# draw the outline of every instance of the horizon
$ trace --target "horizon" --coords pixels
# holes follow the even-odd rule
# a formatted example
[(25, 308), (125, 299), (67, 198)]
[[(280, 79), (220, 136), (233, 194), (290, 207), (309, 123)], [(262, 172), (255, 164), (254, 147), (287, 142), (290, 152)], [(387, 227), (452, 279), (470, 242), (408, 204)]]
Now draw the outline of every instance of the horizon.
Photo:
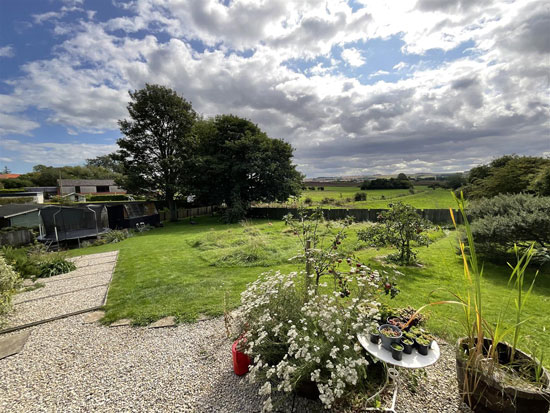
[(493, 1), (480, 5), (469, 0), (449, 1), (368, 2), (364, 0), (313, 2), (273, 0), (268, 5), (246, 0), (177, 2), (173, 0), (150, 0), (95, 2), (88, 0), (23, 1), (2, 3), (0, 59), (2, 70), (0, 93), (0, 162), (14, 173), (29, 173), (36, 164), (58, 166), (83, 164), (86, 159), (113, 152), (120, 134), (116, 122), (127, 117), (128, 90), (140, 89), (146, 83), (157, 83), (175, 89), (204, 117), (230, 113), (250, 119), (271, 137), (286, 140), (295, 148), (294, 163), (307, 177), (414, 173), (452, 173), (465, 171), (505, 154), (550, 156), (550, 96), (547, 92), (550, 63), (550, 14), (542, 1)]

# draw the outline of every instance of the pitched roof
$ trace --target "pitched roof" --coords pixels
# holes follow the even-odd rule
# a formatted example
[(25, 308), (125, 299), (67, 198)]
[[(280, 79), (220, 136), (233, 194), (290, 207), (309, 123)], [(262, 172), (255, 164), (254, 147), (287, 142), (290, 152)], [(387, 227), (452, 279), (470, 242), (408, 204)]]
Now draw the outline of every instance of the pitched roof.
[(39, 209), (39, 206), (36, 204), (9, 204), (5, 205), (0, 205), (0, 217), (4, 218), (9, 217), (20, 214), (33, 211)]
[(89, 179), (91, 180), (83, 179), (57, 179), (58, 186), (107, 186), (116, 185), (113, 179)]
[(9, 173), (11, 174), (0, 174), (0, 179), (12, 179), (17, 178), (21, 175), (19, 174), (13, 174)]

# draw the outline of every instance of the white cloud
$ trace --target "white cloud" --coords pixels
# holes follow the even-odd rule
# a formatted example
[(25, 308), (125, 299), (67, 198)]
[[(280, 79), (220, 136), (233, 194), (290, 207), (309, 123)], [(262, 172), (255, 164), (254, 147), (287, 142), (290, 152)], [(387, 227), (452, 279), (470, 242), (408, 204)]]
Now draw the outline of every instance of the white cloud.
[(109, 153), (111, 153), (117, 149), (116, 145), (89, 144), (75, 143), (50, 143), (46, 142), (29, 144), (24, 144), (17, 140), (11, 139), (0, 140), (0, 149), (13, 153), (15, 157), (27, 163), (36, 164), (45, 164), (54, 166), (69, 165), (75, 165), (84, 163), (86, 159), (92, 158)]
[[(545, 11), (536, 1), (524, 5), (500, 3), (481, 8), (474, 3), (462, 2), (460, 8), (424, 1), (416, 7), (414, 2), (368, 2), (355, 14), (343, 1), (271, 1), (262, 8), (255, 1), (233, 0), (228, 7), (217, 1), (139, 0), (127, 6), (136, 14), (103, 22), (84, 21), (73, 26), (57, 23), (55, 27), (71, 34), (56, 48), (54, 58), (24, 64), (21, 78), (9, 80), (14, 92), (9, 97), (0, 94), (1, 130), (20, 130), (12, 133), (28, 133), (39, 125), (27, 120), (18, 125), (17, 114), (31, 106), (48, 112), (49, 122), (65, 126), (70, 133), (93, 132), (117, 128), (116, 121), (126, 116), (127, 90), (141, 88), (147, 82), (167, 85), (187, 97), (202, 114), (234, 113), (254, 120), (273, 137), (288, 139), (297, 149), (296, 158), (307, 173), (362, 171), (367, 166), (381, 172), (394, 168), (461, 170), (494, 152), (541, 153), (548, 148), (547, 123), (550, 112), (547, 102), (547, 51), (543, 42), (537, 42)], [(383, 38), (401, 33), (405, 52), (423, 53), (436, 46), (446, 51), (469, 39), (473, 44), (473, 55), (423, 70), (400, 61), (392, 68), (398, 71), (407, 68), (410, 76), (392, 83), (383, 80), (369, 86), (338, 72), (332, 49), (342, 48), (342, 59), (355, 68), (366, 63), (361, 51), (348, 45), (374, 38)], [(144, 29), (163, 31), (174, 37), (163, 43), (151, 34), (142, 38), (115, 36), (115, 28), (131, 33)], [(331, 64), (316, 64), (303, 74), (288, 67), (287, 59), (309, 59), (323, 57)], [(200, 53), (190, 47), (189, 37), (216, 48)], [(50, 153), (65, 148), (80, 150), (77, 145), (38, 147)], [(251, 49), (252, 57), (245, 58), (230, 49)], [(389, 74), (379, 69), (373, 76)], [(507, 33), (516, 33), (512, 42)]]
[(8, 46), (0, 47), (0, 57), (12, 57), (15, 55), (13, 47), (10, 45), (6, 45)]
[(365, 58), (362, 55), (360, 51), (354, 48), (347, 48), (349, 49), (344, 49), (341, 54), (342, 59), (351, 66), (355, 67), (359, 67), (365, 64), (366, 62)]

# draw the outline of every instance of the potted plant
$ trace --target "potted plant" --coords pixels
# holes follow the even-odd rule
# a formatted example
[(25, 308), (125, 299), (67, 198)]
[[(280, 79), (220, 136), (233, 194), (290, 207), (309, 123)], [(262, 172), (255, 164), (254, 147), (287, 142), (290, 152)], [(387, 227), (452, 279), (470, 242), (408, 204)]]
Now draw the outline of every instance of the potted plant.
[(402, 359), (402, 355), (404, 350), (404, 346), (402, 344), (395, 342), (394, 341), (391, 345), (392, 358), (398, 361), (401, 361)]
[(233, 343), (232, 348), (232, 354), (234, 373), (240, 376), (248, 373), (249, 370), (250, 360), (249, 356), (243, 352), (246, 341), (246, 339), (241, 336)]
[(380, 340), (380, 334), (378, 330), (370, 330), (369, 332), (369, 336), (371, 343), (376, 344), (378, 344)]
[(402, 332), (398, 327), (388, 324), (384, 324), (377, 329), (379, 330), (383, 348), (391, 352), (391, 344), (394, 342), (399, 343), (402, 336)]
[[(484, 318), (481, 285), (483, 270), (478, 263), (473, 235), (464, 207), (464, 199), (462, 195), (460, 200), (455, 197), (464, 222), (467, 243), (468, 255), (465, 243), (459, 242), (464, 265), (466, 293), (462, 300), (467, 336), (458, 340), (456, 359), (458, 385), (463, 400), (476, 412), (522, 413), (547, 412), (550, 407), (550, 376), (538, 360), (524, 353), (517, 348), (519, 341), (523, 307), (535, 283), (536, 275), (528, 289), (524, 292), (524, 275), (534, 253), (534, 243), (520, 255), (519, 248), (515, 247), (517, 262), (515, 266), (510, 265), (512, 271), (509, 282), (513, 284), (516, 290), (516, 323), (511, 330), (504, 328), (500, 316), (494, 328)], [(512, 343), (504, 343), (504, 336), (513, 331)], [(456, 228), (456, 222), (451, 209), (451, 216)]]
[(404, 336), (404, 337), (401, 342), (404, 348), (403, 351), (406, 354), (411, 354), (414, 347), (414, 340), (413, 340), (410, 338)]
[(430, 341), (423, 337), (418, 337), (416, 340), (417, 345), (417, 349), (420, 355), (428, 355), (428, 351), (430, 347)]

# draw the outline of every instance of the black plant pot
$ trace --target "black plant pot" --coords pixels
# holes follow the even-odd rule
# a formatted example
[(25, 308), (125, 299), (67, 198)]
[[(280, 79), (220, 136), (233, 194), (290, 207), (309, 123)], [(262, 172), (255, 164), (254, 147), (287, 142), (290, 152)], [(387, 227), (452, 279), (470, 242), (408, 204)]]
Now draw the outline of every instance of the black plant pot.
[(402, 340), (401, 343), (403, 346), (404, 347), (403, 352), (406, 354), (411, 354), (414, 346), (414, 341), (412, 344), (408, 344), (403, 341), (405, 340)]
[(392, 346), (391, 350), (392, 354), (392, 358), (398, 361), (400, 361), (402, 360), (402, 356), (404, 349), (396, 349)]
[(374, 331), (369, 333), (369, 336), (371, 343), (376, 344), (378, 344), (380, 340), (380, 334), (378, 331)]
[(417, 349), (419, 353), (420, 354), (425, 356), (428, 355), (429, 345), (424, 345), (417, 342)]
[[(399, 343), (401, 341), (402, 335), (401, 330), (398, 328), (392, 325), (388, 324), (384, 324), (379, 327), (378, 330), (380, 332), (380, 336), (382, 343), (383, 348), (384, 348), (389, 351), (391, 351), (391, 344), (395, 342), (395, 343)], [(397, 337), (389, 337), (385, 335), (381, 332), (384, 328), (389, 328), (400, 333)]]

